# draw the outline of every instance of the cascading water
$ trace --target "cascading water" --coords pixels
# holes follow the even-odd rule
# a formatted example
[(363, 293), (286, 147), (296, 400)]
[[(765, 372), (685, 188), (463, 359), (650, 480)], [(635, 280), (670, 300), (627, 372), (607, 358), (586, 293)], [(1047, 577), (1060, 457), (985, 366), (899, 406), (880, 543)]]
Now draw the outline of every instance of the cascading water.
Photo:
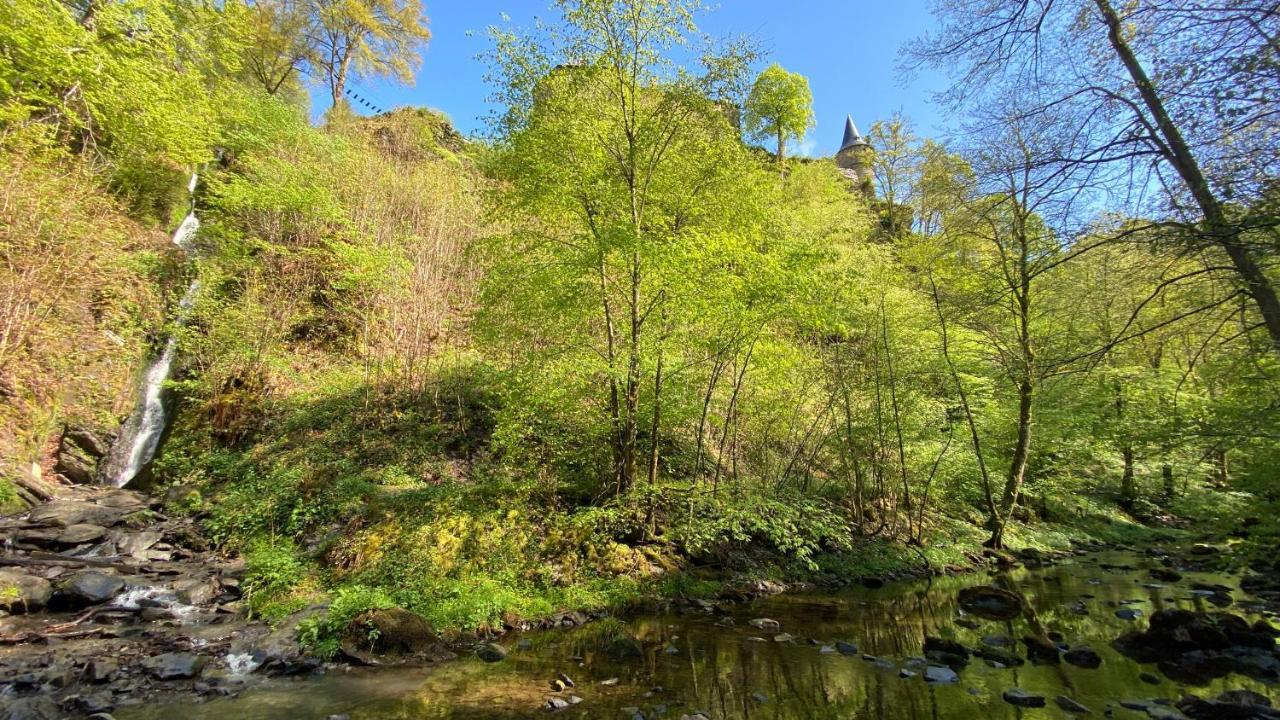
[[(143, 377), (141, 397), (138, 404), (123, 425), (118, 437), (100, 466), (99, 475), (100, 483), (123, 487), (131, 482), (153, 457), (168, 423), (170, 406), (166, 383), (170, 375), (177, 348), (177, 337), (171, 334), (167, 339), (163, 350), (148, 367)], [(194, 239), (200, 224), (195, 212), (193, 199), (192, 209), (175, 232), (172, 241), (190, 256), (194, 256)], [(193, 280), (180, 302), (175, 320), (180, 327), (186, 320), (199, 289), (199, 280)], [(194, 193), (198, 177), (193, 173), (188, 184), (189, 193)]]

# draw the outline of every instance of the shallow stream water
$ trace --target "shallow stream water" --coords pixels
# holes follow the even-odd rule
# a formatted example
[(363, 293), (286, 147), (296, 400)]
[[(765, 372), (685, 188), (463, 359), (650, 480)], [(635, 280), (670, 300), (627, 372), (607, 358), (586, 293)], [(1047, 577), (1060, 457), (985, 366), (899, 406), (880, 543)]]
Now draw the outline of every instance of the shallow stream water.
[[(1023, 637), (1029, 620), (998, 622), (963, 615), (955, 596), (962, 587), (992, 582), (993, 574), (981, 573), (891, 584), (879, 589), (784, 594), (726, 608), (734, 627), (716, 625), (720, 616), (705, 614), (644, 614), (624, 622), (625, 629), (643, 642), (645, 656), (622, 661), (605, 653), (607, 622), (571, 630), (543, 631), (502, 639), (511, 655), (492, 665), (470, 656), (429, 668), (332, 670), (322, 678), (268, 680), (235, 698), (117, 710), (120, 720), (233, 718), (237, 720), (306, 720), (344, 713), (354, 720), (473, 718), (632, 718), (638, 708), (648, 719), (702, 713), (714, 720), (864, 718), (907, 720), (1073, 718), (1054, 704), (1055, 696), (1066, 695), (1092, 709), (1091, 717), (1141, 718), (1148, 714), (1122, 707), (1119, 701), (1175, 699), (1190, 691), (1207, 697), (1226, 690), (1247, 688), (1280, 702), (1280, 688), (1234, 674), (1200, 687), (1181, 685), (1118, 654), (1109, 643), (1125, 630), (1145, 628), (1148, 615), (1161, 608), (1218, 609), (1190, 589), (1193, 582), (1230, 585), (1235, 603), (1228, 610), (1251, 620), (1264, 616), (1238, 588), (1236, 577), (1190, 572), (1178, 583), (1154, 583), (1146, 572), (1156, 561), (1134, 553), (1104, 553), (1072, 558), (1041, 569), (1018, 569), (1002, 578), (1025, 597), (1040, 623), (1073, 646), (1088, 645), (1103, 657), (1100, 669), (1086, 669), (1066, 664), (999, 668), (975, 657), (952, 684), (925, 683), (920, 663), (925, 635), (953, 638), (975, 649), (994, 636)], [(1015, 686), (1048, 698), (1047, 708), (1022, 709), (1004, 702), (1002, 692)], [(754, 618), (774, 618), (794, 640), (781, 642), (748, 624)], [(572, 693), (582, 701), (554, 713), (543, 706), (550, 697), (568, 698)], [(554, 694), (548, 684), (559, 672), (570, 676), (576, 687)], [(840, 641), (855, 643), (859, 653), (850, 656), (821, 647)], [(1119, 609), (1138, 609), (1143, 615), (1132, 621), (1115, 615)], [(1159, 685), (1139, 679), (1144, 672), (1159, 676)], [(1079, 615), (1078, 601), (1089, 614)]]

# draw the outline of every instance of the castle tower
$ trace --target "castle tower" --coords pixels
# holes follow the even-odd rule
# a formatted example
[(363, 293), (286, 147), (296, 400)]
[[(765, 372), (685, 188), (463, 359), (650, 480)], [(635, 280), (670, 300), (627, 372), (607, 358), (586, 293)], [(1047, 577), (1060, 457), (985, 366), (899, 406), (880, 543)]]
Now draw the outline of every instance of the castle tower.
[(851, 117), (847, 115), (841, 146), (835, 156), (836, 165), (846, 177), (850, 179), (863, 193), (870, 197), (873, 189), (871, 163), (873, 150), (870, 145), (857, 129)]

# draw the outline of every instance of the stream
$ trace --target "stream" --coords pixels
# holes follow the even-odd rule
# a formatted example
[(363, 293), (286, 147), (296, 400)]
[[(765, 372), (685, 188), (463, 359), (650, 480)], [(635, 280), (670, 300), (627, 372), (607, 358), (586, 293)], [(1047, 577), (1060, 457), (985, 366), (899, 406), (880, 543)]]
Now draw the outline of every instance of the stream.
[[(1027, 634), (1028, 620), (993, 621), (965, 615), (956, 602), (959, 589), (991, 582), (994, 572), (893, 583), (879, 589), (789, 593), (723, 607), (716, 612), (660, 612), (635, 615), (620, 628), (642, 641), (643, 655), (621, 660), (605, 651), (618, 624), (600, 621), (572, 630), (540, 631), (502, 638), (509, 657), (493, 664), (470, 656), (427, 668), (331, 668), (322, 677), (266, 680), (234, 698), (117, 708), (119, 720), (182, 717), (186, 720), (233, 717), (239, 720), (303, 720), (343, 715), (355, 719), (576, 717), (581, 718), (679, 718), (700, 713), (709, 718), (878, 718), (905, 720), (976, 718), (1075, 717), (1054, 703), (1061, 694), (1091, 709), (1090, 716), (1178, 718), (1172, 702), (1191, 692), (1208, 698), (1229, 690), (1249, 689), (1277, 703), (1280, 693), (1275, 684), (1232, 674), (1195, 686), (1174, 682), (1150, 664), (1141, 665), (1113, 650), (1110, 642), (1125, 631), (1145, 629), (1150, 613), (1169, 608), (1217, 611), (1207, 591), (1193, 589), (1194, 583), (1226, 585), (1231, 604), (1227, 610), (1252, 622), (1275, 617), (1239, 590), (1237, 577), (1189, 571), (1180, 582), (1155, 583), (1147, 572), (1157, 562), (1134, 552), (1103, 552), (1069, 558), (1043, 568), (1011, 570), (1002, 579), (1022, 594), (1046, 629), (1057, 632), (1070, 647), (1089, 646), (1102, 658), (1100, 668), (1088, 669), (1065, 663), (1006, 667), (974, 657), (953, 682), (925, 682), (923, 651), (926, 635), (954, 639), (970, 648), (996, 647)], [(1029, 710), (1006, 702), (1002, 693), (1016, 687), (1047, 699), (1047, 707)], [(562, 672), (576, 685), (559, 693), (548, 686)], [(761, 617), (777, 620), (781, 630), (761, 631), (750, 622)], [(553, 697), (572, 704), (553, 712), (546, 704)], [(1022, 643), (1002, 648), (1027, 657)]]

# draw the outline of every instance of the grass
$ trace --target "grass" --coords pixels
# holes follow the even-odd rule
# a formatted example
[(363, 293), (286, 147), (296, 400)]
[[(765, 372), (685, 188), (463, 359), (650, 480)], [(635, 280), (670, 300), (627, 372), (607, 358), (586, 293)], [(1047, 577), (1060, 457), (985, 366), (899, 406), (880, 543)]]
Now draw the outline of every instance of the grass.
[[(368, 410), (359, 368), (337, 364), (297, 379), (254, 439), (239, 447), (226, 448), (204, 435), (199, 419), (183, 418), (158, 467), (164, 476), (200, 489), (186, 497), (184, 510), (202, 513), (206, 527), (220, 543), (245, 553), (249, 571), (246, 587), (252, 611), (272, 620), (319, 602), (332, 602), (331, 621), (315, 623), (306, 631), (317, 647), (329, 647), (342, 618), (391, 603), (418, 613), (445, 633), (486, 630), (571, 610), (615, 612), (656, 597), (714, 598), (736, 579), (766, 579), (818, 582), (892, 576), (973, 564), (987, 533), (970, 519), (931, 514), (925, 541), (916, 547), (891, 537), (854, 540), (837, 506), (752, 497), (699, 500), (692, 514), (678, 515), (688, 505), (688, 488), (671, 488), (672, 496), (642, 492), (620, 503), (579, 506), (538, 477), (527, 477), (488, 455), (489, 399), (484, 389), (454, 378), (437, 392), (418, 399), (374, 395)], [(1079, 542), (1142, 544), (1183, 539), (1187, 532), (1144, 527), (1104, 501), (1079, 496), (1049, 508), (1053, 522), (1015, 523), (1006, 531), (1012, 547), (1064, 550)], [(667, 532), (655, 541), (642, 542), (645, 507), (656, 507)]]

